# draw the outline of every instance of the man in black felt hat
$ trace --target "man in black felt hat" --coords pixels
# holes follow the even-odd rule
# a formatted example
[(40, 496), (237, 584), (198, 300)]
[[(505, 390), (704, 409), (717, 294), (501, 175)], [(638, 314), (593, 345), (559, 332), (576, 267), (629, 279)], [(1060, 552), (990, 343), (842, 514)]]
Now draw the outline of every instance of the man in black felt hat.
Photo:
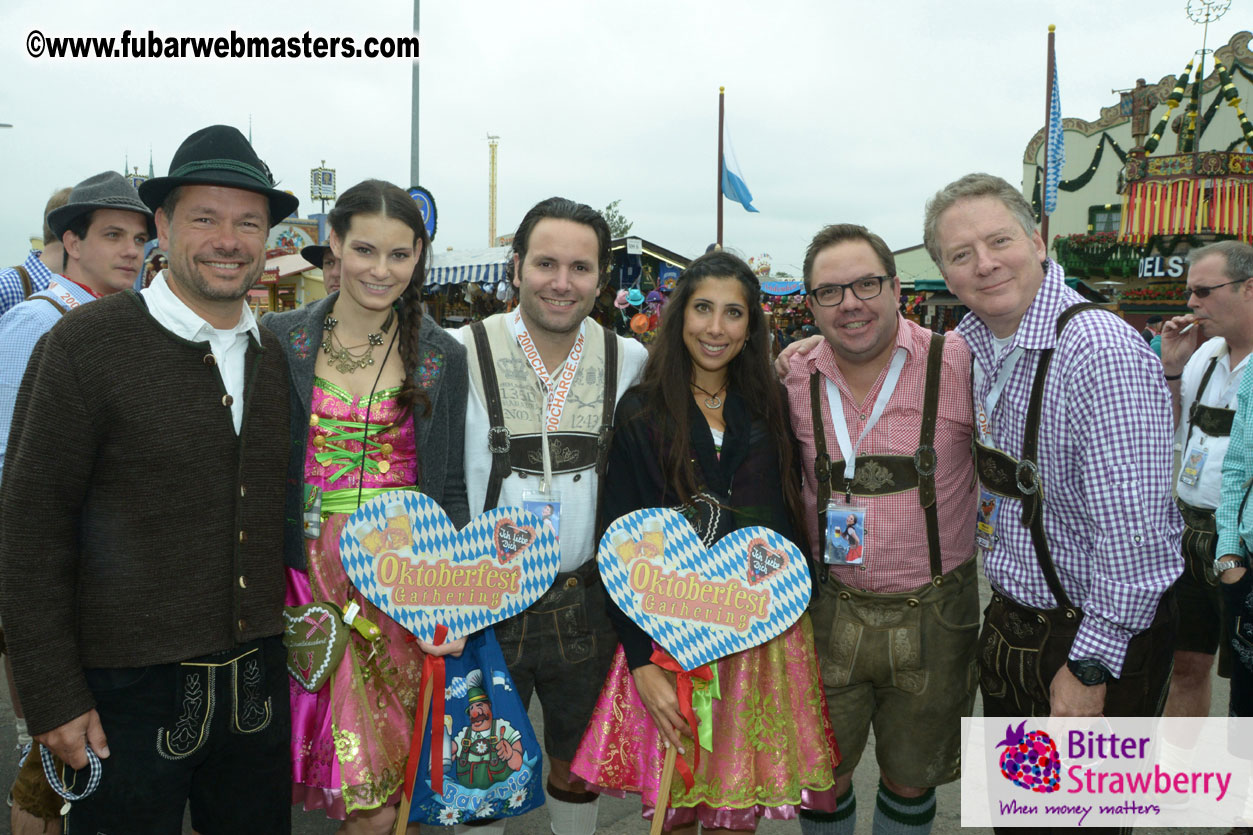
[(282, 535), (289, 427), (288, 372), (274, 335), (259, 329), (245, 299), (263, 271), (267, 230), (297, 209), (297, 198), (275, 189), (270, 173), (237, 129), (217, 125), (194, 133), (177, 149), (168, 176), (145, 181), (138, 194), (151, 210), (170, 266), (141, 293), (120, 292), (65, 315), (36, 346), (18, 394), (0, 496), (0, 602), (17, 684), (32, 735), (72, 768), (59, 776), (72, 797), (66, 830), (105, 833), (177, 833), (188, 802), (197, 833), (290, 831), (289, 704), (281, 618), (284, 590)]
[(311, 245), (301, 248), (301, 254), (304, 259), (315, 266), (320, 268), (322, 272), (325, 292), (328, 296), (332, 293), (338, 291), (340, 283), (340, 263), (328, 245)]

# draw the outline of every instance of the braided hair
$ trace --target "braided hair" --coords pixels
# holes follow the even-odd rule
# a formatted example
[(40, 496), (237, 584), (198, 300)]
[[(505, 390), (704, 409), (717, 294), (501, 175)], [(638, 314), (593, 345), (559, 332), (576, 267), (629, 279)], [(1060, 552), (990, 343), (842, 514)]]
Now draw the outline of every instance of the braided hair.
[(375, 214), (400, 221), (414, 230), (414, 246), (422, 248), (415, 262), (411, 281), (396, 303), (399, 323), (399, 352), (404, 368), (404, 379), (398, 401), (404, 415), (419, 407), (422, 417), (430, 416), (431, 404), (426, 392), (418, 387), (414, 378), (419, 361), (418, 348), (423, 315), (421, 295), (425, 280), (430, 248), (430, 239), (418, 206), (405, 190), (391, 183), (377, 179), (367, 179), (344, 192), (328, 215), (329, 225), (340, 239), (345, 239), (354, 216)]

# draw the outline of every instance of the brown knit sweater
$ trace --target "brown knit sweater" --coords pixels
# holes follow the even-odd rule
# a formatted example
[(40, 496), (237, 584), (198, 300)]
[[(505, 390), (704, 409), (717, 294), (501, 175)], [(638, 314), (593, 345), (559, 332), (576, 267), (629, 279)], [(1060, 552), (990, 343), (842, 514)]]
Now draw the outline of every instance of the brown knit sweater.
[(289, 386), (283, 351), (268, 330), (262, 330), (262, 348), (250, 340), (247, 356), (245, 414), (237, 437), (221, 379), (207, 343), (192, 343), (167, 332), (151, 317), (139, 296), (128, 291), (69, 312), (36, 346), (19, 390), (0, 491), (0, 609), (18, 688), (32, 735), (51, 730), (95, 706), (82, 674), (83, 668), (144, 666), (178, 661), (228, 649), (237, 643), (280, 633), (284, 586), (282, 553), (284, 488), (288, 454)]

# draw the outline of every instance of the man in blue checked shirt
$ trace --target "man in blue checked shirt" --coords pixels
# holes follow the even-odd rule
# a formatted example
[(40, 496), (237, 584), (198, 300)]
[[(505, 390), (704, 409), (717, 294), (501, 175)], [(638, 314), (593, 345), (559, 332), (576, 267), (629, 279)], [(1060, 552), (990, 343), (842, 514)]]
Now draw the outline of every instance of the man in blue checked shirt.
[[(1166, 321), (1160, 333), (1164, 377), (1173, 395), (1183, 460), (1176, 486), (1179, 508), (1185, 524), (1182, 545), (1185, 569), (1175, 587), (1180, 614), (1173, 673), (1165, 713), (1169, 716), (1209, 716), (1211, 673), (1217, 653), (1219, 676), (1230, 678), (1232, 665), (1230, 632), (1215, 569), (1218, 555), (1232, 552), (1217, 550), (1216, 509), (1221, 502), (1224, 463), (1234, 422), (1236, 401), (1253, 346), (1253, 245), (1229, 239), (1189, 251), (1187, 281), (1189, 314)], [(1236, 452), (1237, 460), (1247, 453), (1242, 442)]]
[(55, 274), (63, 269), (64, 250), (59, 239), (48, 225), (47, 218), (52, 211), (64, 205), (72, 189), (64, 188), (53, 193), (44, 209), (43, 238), (43, 251), (32, 250), (23, 263), (0, 271), (0, 316), (33, 293), (46, 289)]
[[(46, 217), (45, 254), (52, 250), (65, 253), (52, 282), (0, 316), (0, 469), (3, 465), (18, 388), (36, 342), (69, 310), (132, 285), (141, 265), (144, 246), (153, 233), (152, 214), (133, 187), (117, 172), (104, 172), (77, 184)], [(62, 801), (49, 787), (36, 756), (27, 756), (13, 790), (12, 824), (14, 831), (34, 831), (20, 827), (34, 824), (29, 818), (40, 818), (45, 823), (59, 823)], [(17, 717), (19, 740), (30, 741), (20, 702), (11, 687), (10, 692)]]
[(971, 174), (943, 188), (927, 205), (923, 240), (951, 291), (972, 311), (957, 327), (974, 355), (973, 379), (981, 505), (988, 505), (976, 536), (993, 594), (979, 641), (981, 688), (986, 716), (1152, 716), (1161, 714), (1169, 681), (1177, 612), (1170, 586), (1183, 570), (1180, 549), (1182, 522), (1171, 496), (1173, 422), (1170, 397), (1159, 361), (1136, 331), (1110, 311), (1075, 307), (1085, 300), (1066, 286), (1060, 266), (1049, 260), (1029, 205), (1010, 183), (987, 174)]
[(48, 214), (50, 239), (65, 247), (64, 267), (59, 267), (50, 284), (0, 316), (0, 469), (2, 473), (10, 425), (18, 388), (35, 343), (69, 310), (100, 297), (132, 287), (142, 263), (144, 245), (153, 235), (152, 212), (143, 204), (134, 188), (117, 172), (104, 172), (81, 182), (67, 195), (68, 200)]

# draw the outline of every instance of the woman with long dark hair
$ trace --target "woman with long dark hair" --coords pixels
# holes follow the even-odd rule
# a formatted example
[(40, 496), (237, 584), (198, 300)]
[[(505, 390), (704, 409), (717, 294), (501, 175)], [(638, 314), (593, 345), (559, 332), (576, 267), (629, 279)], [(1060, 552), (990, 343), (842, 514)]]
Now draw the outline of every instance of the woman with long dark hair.
[[(707, 546), (734, 529), (755, 525), (766, 526), (798, 542), (805, 554), (797, 467), (783, 390), (770, 366), (770, 341), (761, 307), (759, 283), (745, 262), (729, 253), (714, 251), (695, 260), (679, 278), (639, 385), (627, 392), (618, 405), (601, 510), (602, 524), (643, 507), (679, 506)], [(664, 822), (668, 831), (687, 830), (699, 822), (705, 829), (754, 830), (759, 816), (795, 818), (797, 806), (834, 810), (834, 768), (839, 756), (826, 712), (808, 616), (761, 646), (720, 659), (715, 665), (721, 696), (712, 702), (713, 751), (702, 751), (693, 787), (674, 796)], [(695, 747), (680, 713), (674, 677), (652, 661), (654, 647), (646, 634), (611, 605), (621, 644), (594, 717), (580, 747), (572, 770), (602, 791), (641, 793), (647, 817), (656, 803), (664, 746)]]
[(292, 378), (292, 446), (286, 550), (289, 606), (328, 601), (343, 610), (360, 609), (349, 632), (349, 645), (330, 679), (313, 693), (292, 682), (294, 799), (344, 821), (343, 833), (391, 833), (410, 741), (424, 650), (438, 651), (412, 637), (353, 588), (340, 562), (339, 539), (349, 514), (376, 495), (395, 489), (419, 490), (439, 502), (459, 529), (469, 521), (463, 474), (463, 442), (467, 379), (465, 350), (422, 311), (421, 293), (430, 241), (417, 206), (403, 189), (379, 180), (367, 180), (344, 192), (329, 215), (331, 250), (341, 263), (340, 291), (299, 310), (267, 316), (262, 323), (274, 331), (286, 350)]

